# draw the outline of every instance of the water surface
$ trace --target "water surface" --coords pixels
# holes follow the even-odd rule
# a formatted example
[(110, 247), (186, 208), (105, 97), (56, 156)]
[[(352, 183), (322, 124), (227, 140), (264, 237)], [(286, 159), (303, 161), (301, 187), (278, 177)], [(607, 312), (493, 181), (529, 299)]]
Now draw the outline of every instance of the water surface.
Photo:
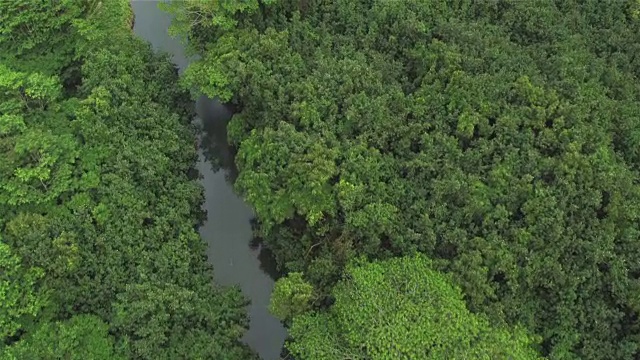
[[(250, 327), (243, 340), (265, 360), (278, 360), (286, 332), (280, 322), (269, 314), (267, 308), (274, 281), (267, 272), (272, 272), (269, 256), (260, 246), (250, 246), (252, 238), (251, 220), (254, 214), (252, 210), (240, 197), (235, 194), (231, 183), (234, 177), (233, 159), (226, 140), (226, 124), (232, 114), (217, 101), (201, 97), (196, 103), (197, 117), (196, 121), (202, 125), (200, 153), (197, 167), (203, 175), (202, 184), (205, 190), (205, 202), (203, 206), (209, 216), (200, 230), (201, 236), (208, 245), (207, 256), (214, 267), (215, 279), (218, 283), (225, 285), (239, 285), (245, 295), (251, 302), (248, 311), (250, 318)], [(176, 39), (170, 37), (167, 32), (171, 20), (170, 16), (157, 8), (158, 1), (132, 1), (135, 18), (134, 33), (150, 42), (156, 50), (164, 51), (172, 55), (173, 61), (182, 72), (189, 62), (185, 55), (183, 45)]]

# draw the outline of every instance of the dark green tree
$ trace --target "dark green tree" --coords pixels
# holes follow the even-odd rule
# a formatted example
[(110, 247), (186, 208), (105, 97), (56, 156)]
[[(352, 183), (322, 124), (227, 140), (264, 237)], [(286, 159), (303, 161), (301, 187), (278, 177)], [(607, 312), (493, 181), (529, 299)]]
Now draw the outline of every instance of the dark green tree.
[(521, 324), (543, 337), (543, 353), (554, 359), (634, 359), (640, 352), (637, 291), (640, 272), (638, 158), (640, 104), (637, 2), (561, 1), (363, 1), (285, 0), (258, 7), (253, 13), (229, 13), (233, 20), (224, 31), (210, 31), (191, 25), (198, 17), (183, 10), (176, 30), (187, 37), (202, 57), (185, 71), (184, 82), (202, 93), (228, 101), (238, 110), (229, 125), (229, 140), (237, 147), (240, 172), (236, 186), (258, 211), (259, 231), (285, 271), (303, 271), (317, 289), (327, 295), (350, 259), (361, 254), (380, 259), (420, 252), (432, 257), (437, 270), (452, 274), (472, 312), (486, 313), (493, 324)]

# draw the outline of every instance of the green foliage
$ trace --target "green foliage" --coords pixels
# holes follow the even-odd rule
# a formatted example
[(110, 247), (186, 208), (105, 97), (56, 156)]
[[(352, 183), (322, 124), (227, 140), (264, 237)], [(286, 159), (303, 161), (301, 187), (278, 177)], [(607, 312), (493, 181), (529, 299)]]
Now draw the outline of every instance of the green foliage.
[(126, 286), (125, 291), (118, 295), (118, 300), (114, 306), (114, 316), (111, 326), (120, 335), (120, 342), (128, 358), (146, 359), (209, 358), (250, 359), (252, 354), (235, 343), (243, 333), (244, 309), (236, 307), (229, 308), (228, 304), (243, 303), (240, 293), (230, 291), (225, 298), (210, 292), (199, 293), (171, 284), (158, 285), (152, 284)]
[(92, 0), (86, 1), (62, 0), (64, 1), (43, 2), (24, 0), (2, 0), (0, 4), (1, 11), (0, 16), (0, 60), (14, 64), (33, 71), (41, 71), (47, 73), (55, 73), (70, 63), (74, 55), (74, 46), (77, 39), (72, 26), (73, 20), (83, 16), (93, 6), (100, 2)]
[(202, 187), (192, 176), (197, 156), (194, 146), (193, 111), (189, 94), (178, 88), (177, 68), (163, 55), (154, 54), (150, 47), (132, 35), (129, 1), (105, 1), (1, 2), (0, 7), (0, 219), (0, 298), (1, 352), (11, 359), (170, 359), (183, 358), (248, 359), (254, 355), (239, 340), (248, 325), (245, 310), (247, 303), (237, 288), (220, 288), (212, 283), (212, 275), (197, 228), (205, 215), (200, 210), (203, 197)]
[[(254, 206), (257, 214), (262, 218), (271, 220), (276, 224), (294, 216), (294, 212), (304, 217), (313, 226), (327, 214), (334, 214), (336, 206), (329, 181), (338, 172), (335, 162), (337, 154), (323, 146), (321, 142), (305, 133), (298, 132), (289, 124), (282, 122), (276, 130), (267, 129), (261, 134), (256, 131), (246, 140), (236, 158), (240, 173), (236, 186)], [(265, 231), (269, 230), (271, 222), (265, 222)]]
[(131, 35), (129, 30), (132, 26), (133, 15), (130, 3), (123, 1), (111, 1), (105, 4), (101, 1), (89, 0), (84, 0), (86, 10), (83, 16), (78, 16), (72, 20), (72, 30), (78, 34), (78, 42), (75, 47), (76, 59), (81, 58), (93, 52), (97, 49), (112, 48), (117, 48), (121, 46), (122, 42), (126, 42)]
[(269, 310), (274, 316), (283, 321), (289, 321), (295, 316), (302, 314), (310, 309), (312, 304), (314, 294), (314, 290), (312, 285), (303, 279), (303, 274), (298, 272), (293, 272), (276, 281), (271, 297), (269, 306)]
[(277, 0), (215, 0), (211, 1), (203, 0), (196, 0), (180, 3), (159, 3), (160, 8), (172, 14), (174, 17), (169, 33), (173, 35), (185, 35), (190, 39), (189, 44), (192, 49), (197, 49), (201, 50), (199, 46), (206, 46), (206, 42), (201, 38), (213, 39), (227, 31), (234, 29), (243, 18), (248, 17), (257, 12), (265, 6), (275, 2)]
[(451, 285), (447, 278), (431, 269), (431, 264), (423, 255), (347, 268), (344, 279), (334, 287), (335, 304), (326, 312), (313, 313), (295, 317), (290, 332), (293, 339), (286, 347), (299, 359), (488, 359), (540, 359), (532, 347), (533, 338), (520, 329), (511, 330), (490, 327), (487, 320), (482, 316), (471, 314), (465, 307), (460, 289)]
[(8, 353), (4, 354), (3, 359), (11, 360), (26, 359), (57, 360), (57, 359), (76, 360), (92, 359), (97, 360), (122, 360), (126, 358), (115, 353), (113, 338), (108, 334), (109, 326), (96, 316), (88, 315), (78, 315), (64, 322), (46, 323), (36, 330), (31, 336), (8, 349)]
[(0, 340), (0, 349), (1, 351), (8, 338), (14, 336), (18, 331), (22, 329), (25, 318), (33, 318), (39, 315), (43, 306), (47, 303), (46, 295), (39, 288), (39, 282), (44, 276), (42, 269), (36, 268), (29, 268), (25, 269), (21, 265), (19, 257), (12, 253), (8, 245), (0, 241)]
[(420, 0), (396, 1), (278, 1), (250, 16), (231, 12), (234, 21), (223, 32), (207, 31), (183, 21), (181, 32), (202, 56), (185, 71), (185, 83), (200, 92), (231, 102), (238, 110), (229, 125), (229, 139), (238, 149), (239, 176), (236, 186), (257, 210), (259, 230), (284, 270), (303, 272), (319, 291), (327, 293), (351, 258), (361, 255), (382, 259), (421, 252), (433, 259), (437, 270), (449, 273), (463, 291), (468, 308), (475, 313), (486, 313), (493, 324), (521, 325), (542, 336), (543, 353), (553, 359), (634, 359), (640, 354), (638, 284), (640, 269), (640, 189), (638, 182), (640, 167), (640, 89), (638, 80), (640, 32), (636, 2), (564, 1), (497, 1), (491, 2)]

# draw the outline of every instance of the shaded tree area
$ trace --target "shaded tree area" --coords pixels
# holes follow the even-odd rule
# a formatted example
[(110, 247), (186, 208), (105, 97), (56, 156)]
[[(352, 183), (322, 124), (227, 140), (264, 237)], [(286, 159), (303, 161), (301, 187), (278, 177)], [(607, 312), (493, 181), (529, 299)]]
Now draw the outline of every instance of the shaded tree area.
[(542, 354), (552, 359), (632, 359), (640, 355), (638, 326), (640, 259), (639, 227), (640, 114), (640, 26), (637, 1), (567, 1), (305, 0), (257, 1), (177, 3), (168, 10), (177, 15), (173, 31), (188, 36), (191, 49), (203, 57), (186, 70), (183, 82), (204, 94), (232, 103), (238, 110), (228, 127), (230, 141), (237, 149), (236, 163), (240, 172), (235, 186), (254, 207), (260, 222), (259, 231), (284, 271), (301, 272), (320, 294), (328, 297), (351, 259), (360, 255), (379, 260), (421, 252), (433, 260), (434, 268), (449, 275), (462, 289), (466, 304), (473, 313), (486, 314), (494, 326), (523, 326), (542, 337)]
[(245, 310), (246, 302), (238, 289), (213, 286), (211, 267), (206, 263), (205, 246), (196, 230), (206, 215), (200, 209), (204, 192), (193, 174), (197, 155), (193, 145), (192, 100), (177, 84), (177, 70), (165, 55), (155, 54), (147, 43), (134, 37), (130, 30), (131, 12), (128, 1), (4, 1), (0, 4), (0, 246), (0, 359), (248, 359), (254, 356), (239, 340), (248, 325)]

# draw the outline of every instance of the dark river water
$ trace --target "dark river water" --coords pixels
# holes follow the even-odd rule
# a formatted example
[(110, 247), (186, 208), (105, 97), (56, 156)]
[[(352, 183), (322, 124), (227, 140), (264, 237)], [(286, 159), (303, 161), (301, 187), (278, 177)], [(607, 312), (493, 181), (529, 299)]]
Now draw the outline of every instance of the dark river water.
[[(235, 194), (231, 183), (234, 177), (233, 162), (226, 140), (226, 125), (231, 115), (229, 111), (217, 101), (201, 97), (196, 103), (198, 117), (197, 122), (202, 125), (200, 153), (198, 168), (203, 175), (202, 184), (204, 186), (206, 199), (204, 206), (208, 214), (208, 219), (200, 229), (201, 236), (208, 245), (207, 255), (214, 268), (216, 282), (225, 285), (239, 285), (246, 297), (252, 301), (249, 308), (250, 328), (242, 339), (265, 360), (277, 360), (287, 333), (278, 320), (271, 316), (267, 309), (274, 282), (272, 276), (273, 263), (267, 251), (258, 245), (251, 246), (252, 240), (251, 220), (253, 216), (252, 210), (240, 197)], [(135, 15), (134, 33), (150, 42), (156, 50), (164, 51), (172, 55), (174, 62), (182, 72), (190, 61), (185, 57), (183, 45), (176, 39), (171, 38), (167, 32), (171, 17), (157, 8), (157, 1), (133, 0), (132, 5)]]

